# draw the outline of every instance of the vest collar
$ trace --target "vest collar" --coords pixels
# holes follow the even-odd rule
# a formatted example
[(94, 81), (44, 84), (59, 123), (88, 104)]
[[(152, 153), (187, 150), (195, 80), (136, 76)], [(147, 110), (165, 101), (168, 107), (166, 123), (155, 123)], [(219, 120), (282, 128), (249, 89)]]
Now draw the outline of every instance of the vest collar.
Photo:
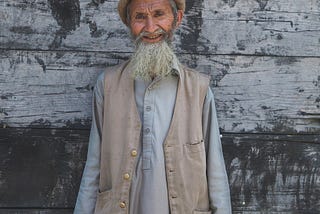
[(181, 65), (178, 59), (176, 58), (175, 58), (172, 63), (172, 74), (174, 74), (178, 76), (180, 79), (181, 69)]

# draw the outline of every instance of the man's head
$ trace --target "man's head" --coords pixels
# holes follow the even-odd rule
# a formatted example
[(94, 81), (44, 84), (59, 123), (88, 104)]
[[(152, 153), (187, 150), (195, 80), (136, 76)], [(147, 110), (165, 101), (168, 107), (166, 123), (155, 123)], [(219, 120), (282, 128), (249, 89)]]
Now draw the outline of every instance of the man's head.
[(139, 77), (143, 79), (151, 79), (157, 76), (164, 76), (171, 72), (172, 62), (177, 59), (170, 46), (174, 31), (181, 23), (185, 6), (185, 0), (120, 0), (119, 2), (118, 9), (121, 19), (129, 28), (136, 43), (137, 49), (131, 59), (130, 64), (133, 69), (133, 73), (135, 77)]
[(169, 37), (166, 39), (172, 39), (173, 32), (181, 23), (182, 18), (185, 7), (185, 0), (120, 0), (118, 6), (119, 15), (124, 23), (129, 27), (134, 38), (136, 39), (138, 38), (145, 42), (150, 43), (154, 43), (167, 38), (164, 37)]
[[(118, 5), (118, 10), (120, 17), (124, 24), (128, 25), (127, 19), (128, 11), (128, 5), (134, 0), (119, 0)], [(182, 14), (185, 10), (185, 0), (173, 0), (169, 2), (171, 3), (172, 1), (177, 9), (182, 11)], [(147, 0), (144, 2), (152, 2)]]

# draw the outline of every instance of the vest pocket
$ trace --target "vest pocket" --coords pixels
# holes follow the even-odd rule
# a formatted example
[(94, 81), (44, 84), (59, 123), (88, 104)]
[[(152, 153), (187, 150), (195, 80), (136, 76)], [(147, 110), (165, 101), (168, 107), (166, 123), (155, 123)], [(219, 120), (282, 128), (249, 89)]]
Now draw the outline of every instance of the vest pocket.
[(111, 208), (112, 202), (111, 198), (112, 194), (112, 191), (110, 190), (106, 190), (108, 191), (104, 191), (100, 192), (100, 190), (97, 195), (97, 199), (95, 209), (95, 213), (99, 213), (103, 210), (109, 210)]
[(187, 152), (193, 153), (197, 153), (203, 151), (204, 151), (204, 141), (202, 140), (197, 140), (199, 141), (187, 142), (185, 145)]
[(107, 198), (111, 197), (111, 194), (112, 190), (108, 190), (102, 191), (99, 190), (98, 194), (98, 198), (106, 198), (107, 196)]

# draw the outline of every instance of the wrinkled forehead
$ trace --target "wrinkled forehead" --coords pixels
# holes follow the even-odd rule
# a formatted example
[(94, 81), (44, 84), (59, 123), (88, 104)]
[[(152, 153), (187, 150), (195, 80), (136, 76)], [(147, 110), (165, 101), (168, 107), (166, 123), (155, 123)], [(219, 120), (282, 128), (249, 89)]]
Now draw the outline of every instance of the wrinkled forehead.
[(130, 10), (133, 11), (144, 11), (161, 10), (166, 10), (171, 8), (171, 6), (169, 0), (132, 0), (130, 4)]

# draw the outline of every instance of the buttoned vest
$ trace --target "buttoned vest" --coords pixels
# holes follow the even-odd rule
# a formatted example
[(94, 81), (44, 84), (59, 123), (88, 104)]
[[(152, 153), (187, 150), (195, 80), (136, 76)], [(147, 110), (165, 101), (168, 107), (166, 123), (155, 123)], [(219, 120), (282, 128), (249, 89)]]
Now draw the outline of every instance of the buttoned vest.
[[(163, 146), (170, 212), (174, 214), (211, 213), (209, 210), (209, 201), (206, 171), (206, 158), (202, 125), (202, 113), (204, 100), (209, 86), (209, 78), (188, 68), (181, 66), (174, 111), (169, 130)], [(141, 143), (140, 134), (142, 125), (141, 124), (134, 96), (134, 80), (131, 75), (131, 71), (126, 62), (110, 69), (105, 73), (104, 104), (101, 150), (99, 189), (95, 210), (95, 214), (128, 214), (130, 203), (129, 197), (130, 193), (131, 177), (135, 171), (138, 157), (137, 154), (141, 149)]]

